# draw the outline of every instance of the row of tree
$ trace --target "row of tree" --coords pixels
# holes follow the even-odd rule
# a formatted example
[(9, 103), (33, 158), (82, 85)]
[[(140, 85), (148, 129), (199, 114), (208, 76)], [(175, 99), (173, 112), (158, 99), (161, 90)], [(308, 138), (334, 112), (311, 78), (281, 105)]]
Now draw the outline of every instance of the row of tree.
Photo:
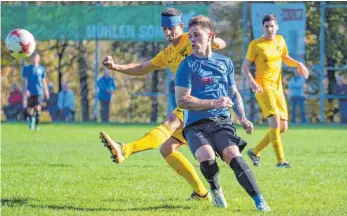
[[(95, 56), (95, 41), (77, 41), (51, 40), (49, 41), (37, 41), (37, 52), (41, 54), (42, 63), (46, 68), (49, 82), (55, 85), (55, 91), (60, 91), (63, 82), (68, 82), (76, 95), (77, 120), (88, 121), (93, 119), (93, 110), (95, 90), (94, 76)], [(141, 77), (131, 77), (115, 72), (114, 75), (118, 88), (113, 98), (111, 110), (111, 120), (121, 122), (137, 121), (142, 122), (154, 122), (166, 117), (166, 97), (154, 97), (137, 96), (133, 93), (144, 92), (158, 92), (167, 93), (166, 76), (166, 70), (160, 70)], [(228, 47), (220, 52), (231, 57), (236, 67), (236, 72), (241, 79), (241, 65), (243, 57), (242, 48), (244, 40), (250, 41), (252, 37), (250, 20), (248, 20), (248, 39), (243, 38), (242, 13), (242, 2), (202, 2), (198, 4), (209, 4), (209, 14), (213, 20), (221, 38), (226, 40)], [(334, 66), (346, 64), (347, 54), (347, 39), (346, 34), (347, 10), (342, 8), (328, 9), (324, 15), (326, 20), (325, 26), (326, 50), (326, 66)], [(102, 72), (101, 60), (107, 55), (112, 55), (117, 63), (143, 62), (150, 59), (168, 43), (99, 41), (99, 77)], [(306, 65), (319, 64), (319, 60), (320, 2), (305, 2), (306, 6), (307, 27), (306, 36)], [(12, 81), (21, 83), (21, 62), (11, 57), (5, 48), (4, 41), (1, 41), (1, 82), (2, 86), (1, 103), (6, 105)], [(1, 4), (42, 5), (92, 5), (96, 2), (5, 2)], [(313, 74), (310, 78), (307, 93), (318, 94), (319, 90), (319, 77), (316, 71), (312, 70)], [(167, 4), (167, 2), (99, 2), (99, 6), (161, 4)], [(327, 71), (326, 93), (331, 94), (332, 86), (335, 82), (335, 73), (341, 73), (347, 71)], [(326, 104), (327, 118), (333, 119), (336, 112), (333, 100)], [(284, 87), (291, 76), (291, 71), (284, 71)], [(312, 111), (312, 117), (319, 113), (318, 108)], [(250, 107), (255, 107), (252, 99), (247, 102)], [(173, 6), (188, 3), (182, 2), (174, 2)], [(26, 59), (25, 63), (29, 64), (31, 59)], [(255, 120), (261, 121), (261, 117), (255, 117)], [(311, 121), (317, 121), (314, 116)]]

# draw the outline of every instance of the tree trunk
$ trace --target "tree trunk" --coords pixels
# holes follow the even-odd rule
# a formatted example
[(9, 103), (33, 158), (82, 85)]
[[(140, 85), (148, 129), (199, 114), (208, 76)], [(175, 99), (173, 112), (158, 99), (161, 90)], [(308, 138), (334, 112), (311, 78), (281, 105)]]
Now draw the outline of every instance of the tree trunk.
[[(152, 96), (152, 108), (150, 121), (152, 122), (156, 122), (157, 121), (158, 113), (158, 97), (159, 96), (156, 95)], [(153, 72), (152, 79), (152, 86), (151, 90), (153, 93), (157, 93), (158, 91), (158, 72), (157, 70)]]
[(88, 71), (86, 56), (86, 49), (83, 44), (83, 41), (80, 41), (79, 43), (78, 70), (80, 82), (80, 87), (81, 103), (82, 117), (82, 121), (89, 121), (89, 109), (88, 90), (88, 81), (87, 83), (88, 78), (87, 69)]
[[(150, 122), (155, 122), (157, 121), (158, 113), (158, 97), (159, 96), (155, 95), (151, 97), (152, 99), (152, 109), (150, 118)], [(158, 72), (157, 70), (153, 72), (152, 77), (152, 81), (151, 92), (154, 93), (158, 93), (158, 81), (159, 77), (158, 76)], [(157, 43), (152, 43), (152, 56), (154, 57), (159, 51), (159, 47)]]
[[(328, 90), (327, 94), (329, 95), (333, 94), (333, 88), (336, 83), (335, 72), (335, 70), (327, 70), (328, 86)], [(335, 122), (334, 121), (334, 116), (337, 114), (338, 110), (339, 109), (334, 108), (333, 103), (333, 99), (328, 99), (328, 108), (327, 113), (325, 113), (331, 123)], [(327, 58), (327, 64), (328, 68), (329, 66), (331, 67), (335, 66), (336, 60), (332, 58), (328, 57)]]
[(62, 68), (63, 70), (62, 62), (64, 55), (66, 49), (68, 44), (67, 45), (67, 41), (64, 41), (64, 43), (60, 44), (58, 40), (56, 42), (56, 50), (58, 58), (58, 89), (59, 87), (58, 91), (59, 93), (62, 89), (62, 79), (63, 75)]

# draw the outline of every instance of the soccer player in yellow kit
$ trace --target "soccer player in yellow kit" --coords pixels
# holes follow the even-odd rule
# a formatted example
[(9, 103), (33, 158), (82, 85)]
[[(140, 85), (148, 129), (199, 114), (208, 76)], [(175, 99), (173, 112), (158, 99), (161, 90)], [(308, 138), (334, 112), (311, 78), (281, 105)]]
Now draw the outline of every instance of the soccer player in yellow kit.
[[(196, 199), (210, 199), (208, 191), (202, 183), (191, 163), (177, 150), (180, 146), (187, 144), (182, 134), (183, 126), (183, 109), (176, 108), (160, 125), (152, 130), (140, 139), (130, 143), (122, 144), (113, 140), (104, 132), (100, 132), (100, 138), (105, 145), (112, 153), (114, 162), (121, 163), (127, 157), (134, 153), (156, 148), (161, 145), (160, 152), (168, 164), (192, 186), (193, 190), (191, 198)], [(161, 11), (161, 24), (163, 32), (167, 40), (171, 44), (165, 48), (151, 60), (144, 63), (138, 63), (122, 65), (115, 64), (111, 56), (107, 56), (103, 61), (103, 65), (109, 69), (133, 76), (140, 76), (161, 68), (169, 67), (171, 71), (175, 74), (178, 67), (183, 59), (192, 53), (191, 43), (187, 33), (183, 33), (184, 26), (182, 22), (181, 12), (174, 8), (169, 8)], [(225, 47), (225, 42), (219, 38), (214, 39), (214, 49), (221, 49)]]
[[(251, 89), (255, 92), (255, 96), (263, 115), (269, 122), (269, 130), (257, 146), (252, 149), (249, 149), (248, 154), (255, 166), (260, 166), (260, 152), (271, 143), (272, 143), (277, 159), (277, 167), (282, 167), (289, 168), (291, 167), (284, 157), (284, 153), (281, 138), (281, 133), (284, 133), (288, 128), (288, 114), (286, 102), (283, 91), (281, 71), (282, 69), (282, 60), (288, 67), (296, 67), (298, 71), (303, 77), (308, 78), (309, 72), (304, 64), (295, 60), (289, 56), (285, 40), (281, 35), (275, 35), (279, 28), (275, 15), (269, 14), (262, 19), (264, 35), (263, 36), (252, 41), (249, 45), (245, 59), (242, 66), (243, 71), (249, 82)], [(249, 65), (254, 62), (256, 67), (255, 80), (253, 77), (249, 69)]]

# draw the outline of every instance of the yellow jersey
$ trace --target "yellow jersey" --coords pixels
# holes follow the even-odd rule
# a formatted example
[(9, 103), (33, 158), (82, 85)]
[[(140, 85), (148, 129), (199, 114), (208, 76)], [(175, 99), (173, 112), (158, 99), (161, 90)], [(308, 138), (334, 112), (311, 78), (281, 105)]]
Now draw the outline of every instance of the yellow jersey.
[(180, 39), (178, 44), (175, 46), (171, 44), (165, 48), (154, 57), (151, 61), (152, 64), (161, 68), (169, 67), (171, 71), (171, 72), (175, 74), (177, 70), (179, 65), (184, 58), (191, 54), (192, 54), (192, 47), (187, 33), (183, 33)]
[(249, 46), (246, 55), (246, 59), (251, 62), (255, 62), (256, 70), (255, 77), (255, 81), (265, 90), (283, 90), (282, 83), (282, 77), (281, 73), (282, 67), (282, 56), (289, 53), (288, 51), (285, 40), (282, 35), (276, 35), (275, 40), (265, 40), (263, 36), (259, 38), (252, 41)]

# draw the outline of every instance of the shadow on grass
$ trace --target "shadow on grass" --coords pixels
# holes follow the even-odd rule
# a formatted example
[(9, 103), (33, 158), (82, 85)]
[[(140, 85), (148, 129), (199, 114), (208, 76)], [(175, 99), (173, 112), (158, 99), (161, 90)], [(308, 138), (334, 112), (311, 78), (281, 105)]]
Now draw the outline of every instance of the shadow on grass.
[(68, 164), (55, 163), (57, 164), (29, 164), (17, 163), (13, 163), (9, 164), (3, 163), (2, 166), (11, 167), (15, 167), (13, 166), (18, 167), (18, 166), (23, 167), (42, 167), (46, 166), (51, 167), (55, 167), (70, 168), (75, 166)]
[(28, 199), (25, 199), (16, 198), (12, 199), (1, 199), (1, 207), (7, 206), (8, 207), (19, 206), (23, 206), (27, 205)]
[(21, 207), (38, 208), (42, 209), (61, 210), (86, 211), (86, 212), (107, 211), (123, 212), (132, 211), (141, 211), (156, 210), (154, 211), (160, 210), (164, 210), (185, 209), (191, 209), (191, 207), (174, 205), (165, 204), (165, 205), (154, 206), (142, 207), (126, 208), (122, 209), (118, 208), (98, 208), (80, 207), (68, 205), (60, 206), (62, 205), (40, 205), (32, 204), (28, 203), (28, 199), (22, 199), (16, 198), (14, 199), (5, 199), (1, 200), (1, 207)]
[(56, 167), (73, 167), (73, 165), (65, 164), (48, 164), (45, 166)]

